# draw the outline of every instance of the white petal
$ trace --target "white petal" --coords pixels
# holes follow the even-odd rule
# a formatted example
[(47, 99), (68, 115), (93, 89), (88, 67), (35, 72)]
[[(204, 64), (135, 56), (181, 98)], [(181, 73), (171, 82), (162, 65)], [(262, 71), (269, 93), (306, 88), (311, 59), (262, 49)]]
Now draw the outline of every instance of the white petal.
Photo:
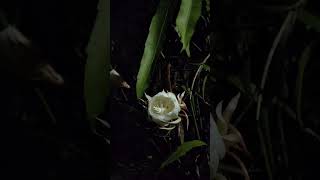
[(180, 97), (181, 97), (181, 99), (184, 97), (185, 93), (185, 91), (183, 91)]
[(146, 94), (145, 95), (149, 101), (148, 106), (148, 112), (154, 122), (162, 126), (175, 119), (179, 118), (179, 113), (181, 110), (180, 105), (177, 98), (174, 93), (170, 92), (165, 92), (163, 89), (162, 91), (156, 94), (155, 96), (151, 97)]
[(171, 92), (168, 92), (167, 95), (167, 97), (177, 100), (176, 95)]
[(159, 129), (167, 130), (171, 130), (175, 128), (175, 126), (171, 127), (167, 127), (169, 128), (165, 127), (159, 127)]
[(177, 124), (181, 122), (181, 118), (179, 116), (179, 118), (173, 121), (167, 122), (170, 124)]
[(150, 100), (151, 102), (152, 97), (151, 97), (145, 93), (145, 95), (149, 102)]

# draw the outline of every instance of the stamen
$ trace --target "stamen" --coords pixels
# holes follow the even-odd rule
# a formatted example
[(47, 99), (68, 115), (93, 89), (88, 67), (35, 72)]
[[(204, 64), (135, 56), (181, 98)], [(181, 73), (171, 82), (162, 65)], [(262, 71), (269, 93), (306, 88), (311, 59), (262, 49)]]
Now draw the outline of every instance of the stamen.
[(162, 111), (162, 109), (160, 107), (156, 106), (155, 107), (154, 105), (153, 110), (157, 112), (155, 113), (161, 113)]

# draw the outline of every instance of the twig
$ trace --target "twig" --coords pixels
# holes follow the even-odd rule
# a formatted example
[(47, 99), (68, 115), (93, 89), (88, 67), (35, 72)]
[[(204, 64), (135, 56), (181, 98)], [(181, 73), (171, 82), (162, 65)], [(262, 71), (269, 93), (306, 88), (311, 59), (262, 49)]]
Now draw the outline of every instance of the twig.
[[(295, 12), (289, 12), (280, 29), (273, 43), (266, 62), (263, 73), (261, 82), (260, 87), (261, 92), (264, 90), (264, 89), (268, 74), (270, 65), (272, 61), (275, 51), (277, 48), (281, 40), (289, 25)], [(262, 149), (264, 154), (266, 166), (268, 173), (269, 179), (272, 180), (273, 178), (272, 171), (270, 165), (270, 163), (267, 157), (268, 152), (267, 154), (265, 147), (263, 133), (260, 126), (261, 126), (260, 117), (261, 108), (262, 100), (262, 93), (260, 93), (258, 95), (257, 109), (256, 114), (256, 119), (258, 126), (258, 131), (261, 143)]]
[(204, 103), (209, 106), (212, 107), (212, 105), (203, 98), (205, 97), (202, 97), (199, 93), (195, 93), (195, 95), (201, 99), (203, 103)]
[(210, 57), (210, 54), (206, 55), (208, 56), (202, 61), (204, 62), (201, 62), (199, 67), (193, 79), (191, 87), (191, 90), (190, 101), (193, 93), (193, 90), (196, 79), (199, 75), (203, 67), (203, 66), (207, 61)]
[(111, 125), (106, 121), (97, 117), (95, 117), (96, 119), (97, 120), (103, 125), (107, 128), (111, 128)]
[(263, 134), (260, 123), (258, 121), (258, 128), (257, 128), (260, 141), (261, 141), (260, 145), (261, 145), (262, 152), (265, 160), (265, 164), (267, 172), (269, 179), (270, 180), (274, 179), (273, 178), (273, 175), (270, 163), (268, 156), (266, 145), (263, 135)]
[(297, 1), (289, 5), (277, 6), (263, 6), (257, 7), (262, 9), (264, 10), (276, 12), (285, 12), (297, 9), (304, 5), (305, 3), (306, 5), (307, 0), (297, 0)]
[(301, 117), (301, 112), (302, 94), (303, 86), (304, 72), (307, 64), (308, 64), (310, 57), (311, 50), (314, 42), (310, 42), (312, 43), (309, 45), (304, 49), (302, 54), (298, 65), (299, 65), (298, 73), (296, 83), (296, 109), (297, 115), (296, 113), (297, 120), (301, 128), (305, 127)]
[(242, 111), (241, 109), (241, 112), (239, 116), (238, 116), (234, 122), (234, 125), (237, 126), (238, 124), (245, 115), (251, 108), (255, 101), (253, 97)]
[(268, 113), (267, 108), (262, 108), (262, 117), (260, 117), (264, 120), (261, 122), (265, 123), (263, 125), (264, 129), (265, 137), (266, 144), (265, 145), (266, 149), (267, 147), (266, 151), (268, 154), (268, 156), (270, 164), (270, 170), (273, 171), (274, 169), (274, 158), (272, 144), (271, 136), (270, 131), (270, 126), (268, 121), (269, 117), (268, 118), (269, 111)]
[(191, 108), (194, 122), (195, 126), (198, 139), (200, 139), (200, 135), (198, 127), (197, 120), (195, 112), (195, 107), (194, 107), (195, 105), (193, 93), (193, 90), (196, 79), (200, 73), (203, 67), (203, 66), (207, 61), (210, 57), (210, 54), (207, 55), (207, 56), (200, 65), (193, 79), (190, 91), (190, 96)]
[[(293, 12), (289, 12), (284, 22), (281, 27), (281, 28), (274, 41), (270, 51), (265, 65), (263, 74), (260, 86), (261, 91), (263, 91), (265, 86), (266, 81), (268, 74), (270, 65), (272, 61), (274, 54), (275, 51), (280, 41), (283, 34), (283, 33), (287, 27), (293, 15)], [(256, 116), (256, 120), (259, 121), (260, 117), (261, 106), (262, 100), (262, 93), (259, 93), (258, 97), (257, 108)]]
[(167, 68), (167, 79), (169, 91), (172, 92), (171, 77), (171, 65), (172, 64), (168, 63)]
[(191, 94), (190, 97), (191, 95), (191, 108), (194, 122), (196, 131), (197, 137), (200, 141), (200, 138), (201, 140), (199, 131), (196, 117), (195, 110), (194, 105), (195, 107), (194, 98)]
[(279, 99), (276, 97), (274, 97), (272, 101), (272, 103), (279, 106), (279, 108), (283, 109), (289, 117), (293, 119), (294, 120), (296, 120), (296, 114), (291, 107), (284, 102)]
[(50, 119), (53, 124), (56, 124), (57, 121), (54, 115), (51, 110), (51, 109), (42, 93), (40, 89), (36, 88), (34, 88), (34, 89), (36, 93), (40, 99)]
[(238, 156), (232, 152), (227, 152), (230, 156), (234, 158), (240, 166), (241, 169), (243, 173), (243, 175), (245, 178), (245, 180), (250, 180), (250, 178), (247, 170), (244, 164)]
[(202, 52), (202, 50), (196, 43), (192, 42), (193, 45), (201, 52)]
[(287, 146), (286, 143), (284, 130), (283, 125), (282, 114), (281, 109), (282, 109), (280, 105), (278, 107), (278, 117), (277, 122), (278, 120), (278, 126), (280, 133), (280, 144), (282, 151), (283, 161), (284, 159), (285, 170), (288, 170), (289, 166), (287, 150)]
[(218, 169), (222, 171), (224, 171), (230, 173), (230, 172), (233, 173), (238, 174), (244, 176), (244, 174), (241, 169), (240, 169), (237, 167), (232, 166), (223, 164), (220, 164)]
[(316, 138), (316, 140), (320, 142), (320, 135), (319, 135), (313, 131), (313, 130), (309, 128), (305, 128), (304, 131), (305, 132)]

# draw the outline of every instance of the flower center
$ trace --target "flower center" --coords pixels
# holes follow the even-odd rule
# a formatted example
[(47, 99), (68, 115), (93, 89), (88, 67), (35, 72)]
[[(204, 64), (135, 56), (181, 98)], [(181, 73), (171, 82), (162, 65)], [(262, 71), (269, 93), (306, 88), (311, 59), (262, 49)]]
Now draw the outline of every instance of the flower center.
[(155, 105), (153, 108), (153, 109), (156, 113), (160, 114), (164, 113), (166, 109), (162, 103), (159, 107), (159, 105)]
[(170, 112), (171, 112), (174, 107), (174, 106), (173, 102), (169, 101), (171, 100), (166, 98), (165, 99), (159, 100), (154, 103), (152, 107), (153, 111), (158, 114), (164, 114)]

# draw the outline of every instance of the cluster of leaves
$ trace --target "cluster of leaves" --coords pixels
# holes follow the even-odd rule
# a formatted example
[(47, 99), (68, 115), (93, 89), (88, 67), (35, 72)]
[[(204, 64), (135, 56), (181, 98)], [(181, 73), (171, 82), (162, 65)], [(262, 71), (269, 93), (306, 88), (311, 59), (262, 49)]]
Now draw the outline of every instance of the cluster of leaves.
[[(137, 78), (136, 89), (137, 97), (140, 98), (143, 96), (144, 92), (148, 86), (148, 81), (149, 83), (151, 68), (152, 70), (153, 61), (157, 59), (163, 47), (162, 47), (165, 40), (166, 34), (167, 29), (171, 22), (177, 5), (177, 1), (161, 0), (157, 10), (151, 22), (148, 36), (145, 45), (145, 47), (139, 71)], [(201, 14), (202, 0), (182, 0), (180, 6), (178, 14), (176, 18), (176, 30), (180, 38), (183, 45), (181, 51), (185, 50), (188, 56), (190, 57), (190, 41), (194, 32), (197, 22)]]

